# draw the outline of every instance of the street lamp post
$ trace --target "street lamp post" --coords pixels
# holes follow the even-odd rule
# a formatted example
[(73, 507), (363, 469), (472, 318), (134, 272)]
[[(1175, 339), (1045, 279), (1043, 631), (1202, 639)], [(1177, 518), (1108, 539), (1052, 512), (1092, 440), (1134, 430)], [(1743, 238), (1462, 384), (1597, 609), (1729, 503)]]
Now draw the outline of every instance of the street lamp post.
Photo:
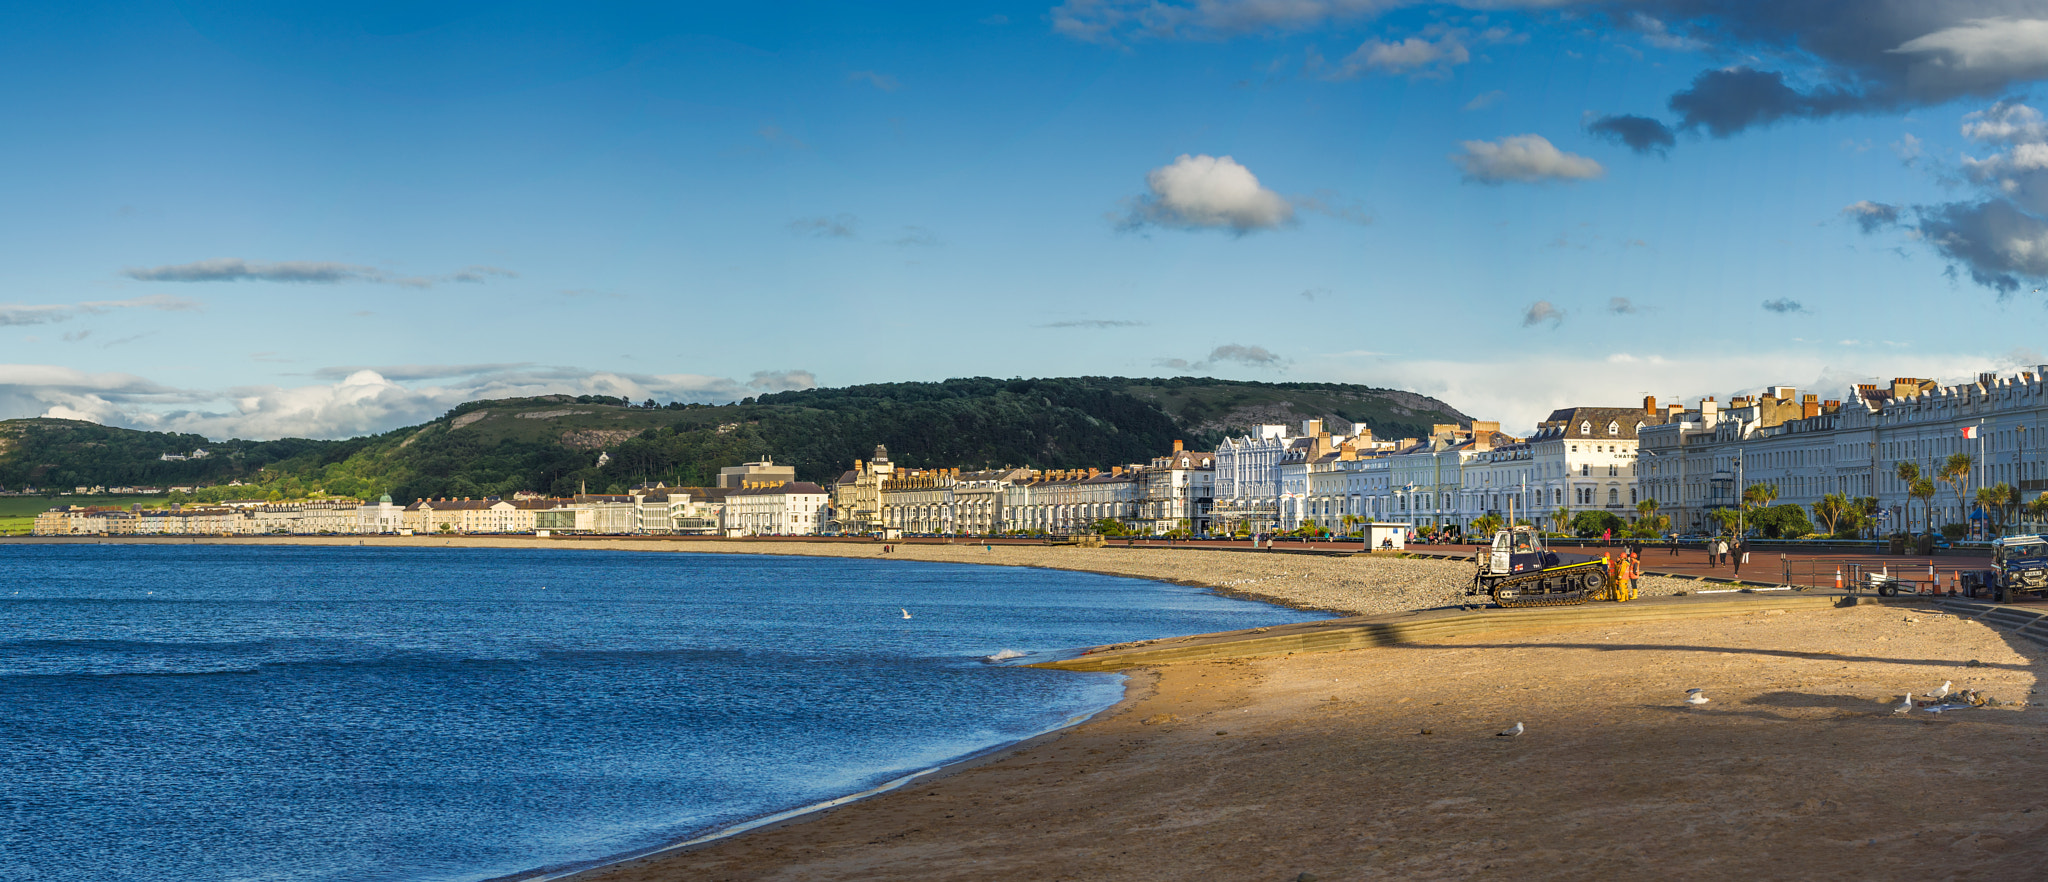
[(1736, 535), (1736, 540), (1739, 544), (1744, 534), (1744, 479), (1743, 474), (1744, 466), (1742, 449), (1738, 446), (1735, 450), (1734, 464), (1736, 469), (1736, 478), (1735, 485), (1736, 489), (1735, 500), (1738, 513), (1738, 521)]

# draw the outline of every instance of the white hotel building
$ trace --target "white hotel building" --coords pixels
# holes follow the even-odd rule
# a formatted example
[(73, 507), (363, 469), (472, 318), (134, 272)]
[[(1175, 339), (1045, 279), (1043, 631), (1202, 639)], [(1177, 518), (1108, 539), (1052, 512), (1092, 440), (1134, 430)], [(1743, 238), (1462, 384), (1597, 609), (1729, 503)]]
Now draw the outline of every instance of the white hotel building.
[[(1968, 453), (1977, 463), (1959, 502), (1954, 485), (1940, 485), (1931, 504), (1933, 526), (1968, 521), (1975, 509), (1975, 489), (2006, 482), (2018, 490), (2023, 502), (2048, 488), (2044, 428), (2048, 423), (2048, 366), (2006, 378), (1984, 373), (1973, 382), (1945, 386), (1925, 379), (1897, 378), (1886, 384), (1858, 384), (1843, 401), (1821, 400), (1788, 387), (1772, 387), (1759, 396), (1734, 398), (1725, 407), (1710, 398), (1689, 409), (1671, 408), (1667, 424), (1644, 429), (1644, 490), (1682, 530), (1707, 529), (1709, 511), (1734, 505), (1742, 485), (1772, 484), (1779, 490), (1775, 503), (1810, 507), (1828, 493), (1874, 498), (1888, 515), (1887, 532), (1906, 528), (1909, 502), (1914, 529), (1924, 528), (1927, 515), (1896, 476), (1898, 464), (1911, 461), (1930, 477), (1951, 454)], [(1965, 437), (1965, 429), (1977, 430), (1978, 438)]]

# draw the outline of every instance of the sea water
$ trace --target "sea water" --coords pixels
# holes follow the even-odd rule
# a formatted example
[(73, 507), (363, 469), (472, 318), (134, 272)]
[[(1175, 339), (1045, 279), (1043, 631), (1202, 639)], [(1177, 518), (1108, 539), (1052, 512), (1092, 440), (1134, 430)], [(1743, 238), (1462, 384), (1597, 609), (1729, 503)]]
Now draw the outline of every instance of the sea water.
[(0, 880), (476, 880), (594, 861), (845, 794), (1048, 729), (1115, 703), (1121, 679), (1019, 667), (1087, 645), (1287, 623), (1317, 616), (1156, 582), (1048, 570), (859, 559), (542, 550), (275, 546), (0, 545)]

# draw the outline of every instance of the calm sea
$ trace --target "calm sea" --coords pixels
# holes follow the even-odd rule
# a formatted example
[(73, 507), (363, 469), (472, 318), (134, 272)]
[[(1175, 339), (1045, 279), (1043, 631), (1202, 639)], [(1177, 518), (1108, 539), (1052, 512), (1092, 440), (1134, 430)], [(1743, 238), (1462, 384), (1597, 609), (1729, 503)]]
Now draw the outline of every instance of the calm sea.
[[(602, 858), (872, 786), (1105, 708), (1121, 695), (1120, 679), (1016, 667), (1085, 645), (1284, 623), (1317, 617), (1161, 583), (1053, 571), (873, 560), (580, 551), (206, 546), (0, 545), (0, 880), (475, 880)], [(982, 660), (1005, 650), (1030, 654), (999, 665)]]

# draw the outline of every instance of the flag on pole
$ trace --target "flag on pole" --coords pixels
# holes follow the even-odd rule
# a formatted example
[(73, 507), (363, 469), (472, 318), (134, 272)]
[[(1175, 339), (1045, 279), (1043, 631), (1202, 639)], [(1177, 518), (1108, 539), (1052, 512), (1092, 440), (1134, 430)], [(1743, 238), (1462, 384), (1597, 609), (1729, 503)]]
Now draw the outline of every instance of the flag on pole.
[(1962, 434), (1965, 439), (1975, 439), (1978, 437), (1979, 427), (1975, 426), (1961, 427)]

